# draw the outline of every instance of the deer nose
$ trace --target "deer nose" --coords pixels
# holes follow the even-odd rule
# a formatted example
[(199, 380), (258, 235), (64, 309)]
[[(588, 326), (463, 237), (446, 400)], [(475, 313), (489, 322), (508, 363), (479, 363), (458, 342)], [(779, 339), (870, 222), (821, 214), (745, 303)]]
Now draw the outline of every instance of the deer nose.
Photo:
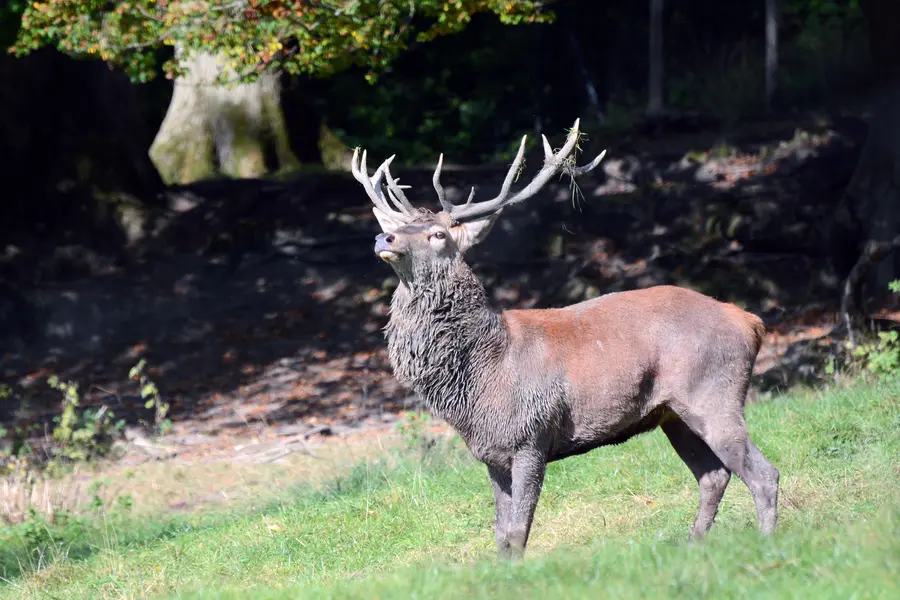
[(382, 233), (376, 236), (375, 252), (378, 252), (388, 250), (392, 250), (396, 240), (396, 237), (392, 234), (386, 233)]
[(396, 235), (388, 233), (383, 233), (376, 236), (376, 241), (374, 249), (375, 253), (381, 258), (389, 262), (394, 262), (402, 257), (405, 253), (406, 245), (402, 239), (398, 239)]
[(379, 233), (375, 238), (375, 251), (377, 252), (381, 250), (397, 250), (397, 246), (402, 245), (397, 242), (397, 237), (392, 233)]

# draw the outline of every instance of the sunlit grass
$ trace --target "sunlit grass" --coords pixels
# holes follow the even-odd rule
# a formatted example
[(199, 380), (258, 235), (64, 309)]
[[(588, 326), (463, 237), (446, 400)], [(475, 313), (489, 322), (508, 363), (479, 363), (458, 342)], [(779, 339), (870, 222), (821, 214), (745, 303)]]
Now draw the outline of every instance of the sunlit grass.
[(413, 453), (392, 461), (368, 460), (324, 490), (306, 490), (268, 503), (266, 508), (227, 515), (187, 516), (174, 520), (162, 514), (158, 520), (106, 519), (53, 531), (53, 543), (29, 549), (22, 527), (9, 532), (2, 555), (7, 583), (0, 585), (0, 596), (24, 598), (131, 598), (158, 597), (213, 598), (379, 597), (388, 598), (500, 597), (577, 596), (644, 597), (668, 596), (884, 598), (896, 596), (900, 550), (897, 505), (900, 470), (900, 383), (889, 383), (803, 393), (747, 408), (751, 436), (782, 473), (779, 531), (771, 538), (758, 536), (751, 496), (739, 478), (733, 478), (708, 541), (688, 544), (687, 533), (698, 503), (696, 484), (661, 432), (550, 465), (525, 563), (510, 568), (494, 559), (492, 497), (484, 468), (470, 459), (459, 443), (433, 452), (425, 461)]

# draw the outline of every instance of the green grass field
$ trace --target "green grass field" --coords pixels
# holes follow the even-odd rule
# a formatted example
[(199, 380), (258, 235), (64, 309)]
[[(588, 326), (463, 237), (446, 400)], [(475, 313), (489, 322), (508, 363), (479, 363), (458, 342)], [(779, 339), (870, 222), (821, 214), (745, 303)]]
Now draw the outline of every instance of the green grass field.
[(900, 382), (837, 387), (823, 392), (801, 392), (747, 408), (751, 437), (781, 471), (780, 522), (774, 537), (758, 536), (750, 493), (738, 478), (733, 478), (710, 536), (700, 544), (686, 541), (698, 500), (696, 484), (660, 431), (550, 465), (525, 561), (512, 566), (494, 558), (492, 495), (484, 468), (472, 461), (457, 441), (423, 455), (408, 451), (359, 465), (346, 476), (320, 486), (307, 485), (264, 502), (267, 508), (147, 519), (116, 513), (46, 529), (36, 522), (5, 530), (0, 539), (0, 596), (7, 598), (299, 598), (346, 597), (375, 598), (546, 598), (550, 596), (633, 598), (900, 598)]

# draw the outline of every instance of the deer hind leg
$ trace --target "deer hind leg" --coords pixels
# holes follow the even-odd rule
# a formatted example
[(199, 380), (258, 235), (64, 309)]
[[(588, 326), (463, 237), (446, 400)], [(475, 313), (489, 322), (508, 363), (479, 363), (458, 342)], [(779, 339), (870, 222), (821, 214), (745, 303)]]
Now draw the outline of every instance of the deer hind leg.
[(698, 512), (690, 531), (691, 538), (698, 538), (704, 536), (712, 526), (721, 501), (732, 474), (703, 440), (693, 432), (680, 420), (674, 419), (663, 423), (661, 427), (678, 455), (690, 469), (698, 483), (700, 498)]
[(764, 533), (770, 533), (775, 529), (777, 522), (777, 505), (780, 475), (778, 470), (769, 462), (758, 448), (749, 438), (747, 438), (748, 450), (747, 459), (754, 475), (755, 487), (751, 488), (756, 506), (760, 531)]
[(727, 406), (706, 403), (711, 409), (701, 414), (697, 411), (680, 415), (687, 426), (703, 440), (729, 470), (738, 475), (750, 490), (756, 507), (759, 530), (763, 533), (771, 533), (775, 528), (777, 521), (777, 505), (780, 473), (764, 456), (750, 439), (747, 432), (742, 410)]

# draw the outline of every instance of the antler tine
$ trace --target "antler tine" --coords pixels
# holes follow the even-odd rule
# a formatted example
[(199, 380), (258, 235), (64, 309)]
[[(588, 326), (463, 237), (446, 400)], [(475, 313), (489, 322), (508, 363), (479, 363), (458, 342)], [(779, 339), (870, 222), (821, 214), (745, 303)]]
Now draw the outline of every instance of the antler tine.
[(473, 220), (499, 212), (506, 206), (520, 202), (533, 196), (543, 188), (552, 176), (562, 171), (573, 177), (580, 176), (596, 168), (605, 156), (605, 150), (591, 162), (582, 166), (567, 166), (566, 163), (575, 149), (580, 133), (579, 129), (580, 119), (576, 119), (564, 145), (559, 152), (554, 153), (546, 136), (542, 136), (545, 158), (543, 167), (529, 184), (510, 198), (509, 189), (524, 159), (525, 137), (523, 139), (518, 153), (498, 195), (493, 199), (471, 205), (472, 194), (465, 205), (451, 205), (450, 210), (445, 209), (456, 221)]
[(580, 176), (596, 168), (603, 159), (607, 151), (605, 148), (592, 162), (587, 164), (580, 167), (574, 167), (569, 170), (572, 176)]
[(519, 172), (524, 161), (525, 145), (528, 135), (524, 135), (521, 141), (519, 149), (516, 156), (504, 181), (503, 185), (499, 194), (492, 202), (497, 202), (502, 206), (505, 202), (512, 184)]
[[(433, 185), (438, 197), (439, 202), (445, 212), (452, 215), (455, 207), (451, 202), (447, 201), (444, 189), (440, 181), (440, 177), (443, 163), (443, 153), (441, 153), (432, 179)], [(467, 199), (464, 206), (467, 206), (471, 204), (474, 198), (475, 192), (475, 187), (473, 186)]]
[(362, 160), (362, 164), (360, 164), (359, 148), (355, 148), (351, 160), (351, 172), (353, 176), (358, 182), (362, 184), (372, 202), (379, 206), (380, 201), (375, 192), (367, 173), (366, 165), (366, 153), (363, 149)]
[(389, 169), (390, 162), (394, 159), (395, 155), (393, 155), (385, 162), (384, 169), (384, 173), (388, 188), (388, 195), (400, 211), (408, 216), (412, 215), (417, 211), (409, 201), (402, 190), (404, 186), (400, 186), (398, 182), (392, 176)]
[(552, 147), (549, 142), (545, 134), (542, 134), (542, 138), (545, 155), (545, 161), (550, 160), (553, 155)]
[(452, 211), (453, 205), (446, 200), (445, 191), (440, 181), (443, 159), (443, 153), (441, 153), (432, 178), (433, 186), (437, 194), (439, 202), (445, 212), (449, 213)]

